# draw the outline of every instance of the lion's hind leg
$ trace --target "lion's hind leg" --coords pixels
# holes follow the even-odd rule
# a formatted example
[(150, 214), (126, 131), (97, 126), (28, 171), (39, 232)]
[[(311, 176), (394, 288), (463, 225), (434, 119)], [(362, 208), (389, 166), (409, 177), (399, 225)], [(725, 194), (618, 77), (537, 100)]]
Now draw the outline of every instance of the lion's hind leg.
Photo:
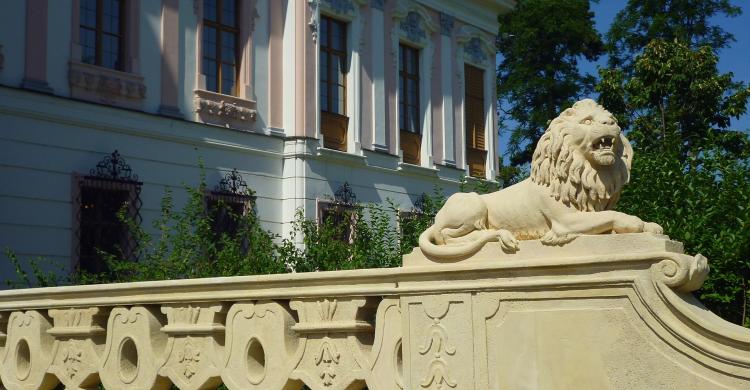
[(449, 244), (458, 243), (475, 240), (475, 233), (479, 233), (472, 224), (462, 224), (461, 226), (454, 228), (445, 228), (441, 229), (437, 235), (436, 240), (442, 241), (436, 243), (440, 244)]

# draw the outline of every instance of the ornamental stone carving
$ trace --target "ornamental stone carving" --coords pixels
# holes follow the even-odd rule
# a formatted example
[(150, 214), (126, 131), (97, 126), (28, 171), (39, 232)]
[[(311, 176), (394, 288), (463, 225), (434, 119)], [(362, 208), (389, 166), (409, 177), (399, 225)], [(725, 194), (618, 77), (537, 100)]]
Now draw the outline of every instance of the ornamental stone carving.
[(200, 90), (194, 90), (194, 109), (200, 121), (221, 126), (243, 130), (251, 130), (254, 123), (257, 117), (256, 102), (232, 96), (215, 93), (210, 91)]
[(459, 53), (462, 60), (483, 68), (494, 67), (495, 46), (493, 41), (484, 33), (472, 26), (465, 25), (460, 28), (457, 34), (457, 42), (460, 48)]
[(395, 30), (393, 35), (396, 39), (400, 39), (421, 47), (426, 47), (430, 42), (430, 36), (439, 29), (426, 9), (420, 5), (410, 0), (399, 1), (396, 8), (393, 13), (393, 17), (396, 22), (394, 28)]
[(142, 76), (131, 73), (123, 72), (89, 64), (70, 62), (68, 79), (71, 90), (71, 95), (75, 98), (128, 108), (140, 109), (146, 94), (146, 87)]
[(444, 35), (450, 36), (452, 35), (455, 23), (455, 18), (451, 15), (440, 12), (440, 26), (441, 34)]

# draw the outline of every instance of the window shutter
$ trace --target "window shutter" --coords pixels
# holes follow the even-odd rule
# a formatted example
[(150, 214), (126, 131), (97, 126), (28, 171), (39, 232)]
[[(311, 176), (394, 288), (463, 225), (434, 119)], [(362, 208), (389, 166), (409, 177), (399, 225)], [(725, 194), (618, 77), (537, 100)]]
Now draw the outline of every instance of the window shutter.
[(484, 86), (483, 81), (484, 71), (478, 68), (466, 64), (465, 69), (465, 115), (467, 147), (478, 149), (485, 149), (485, 131), (484, 94)]

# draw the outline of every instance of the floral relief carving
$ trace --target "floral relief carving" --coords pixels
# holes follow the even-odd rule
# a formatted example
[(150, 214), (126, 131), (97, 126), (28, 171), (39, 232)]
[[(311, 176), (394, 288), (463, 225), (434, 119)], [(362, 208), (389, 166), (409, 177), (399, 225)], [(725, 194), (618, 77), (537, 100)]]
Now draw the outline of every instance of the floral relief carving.
[(430, 362), (428, 367), (427, 374), (420, 383), (421, 388), (431, 389), (433, 388), (440, 390), (448, 388), (455, 388), (458, 383), (451, 378), (447, 361), (445, 359), (446, 356), (454, 356), (456, 353), (456, 347), (449, 342), (447, 329), (442, 325), (441, 320), (448, 312), (450, 305), (449, 303), (445, 312), (436, 316), (430, 314), (428, 310), (425, 310), (425, 314), (433, 321), (427, 332), (427, 336), (423, 344), (419, 346), (418, 353), (424, 356), (431, 354)]
[(315, 359), (315, 363), (320, 369), (319, 376), (324, 386), (328, 387), (332, 386), (336, 375), (336, 369), (340, 360), (340, 354), (335, 346), (326, 336), (321, 344), (320, 350)]
[(197, 324), (201, 311), (201, 307), (195, 307), (190, 306), (186, 307), (179, 307), (174, 309), (174, 315), (175, 323), (193, 324)]
[(15, 317), (14, 322), (17, 327), (21, 328), (30, 326), (33, 321), (33, 316), (29, 313), (23, 313), (19, 312), (17, 316)]
[(83, 358), (83, 351), (76, 345), (74, 341), (70, 341), (62, 351), (62, 363), (64, 370), (65, 374), (71, 379), (80, 371)]
[(476, 37), (472, 37), (468, 42), (465, 47), (465, 51), (472, 61), (476, 63), (484, 63), (488, 59), (486, 54), (481, 45), (480, 38)]
[(440, 21), (441, 35), (451, 36), (453, 31), (455, 22), (455, 18), (451, 15), (443, 13), (440, 13)]
[(323, 0), (324, 5), (335, 13), (340, 14), (350, 14), (355, 12), (356, 10), (355, 6), (351, 0)]
[(426, 34), (422, 26), (422, 22), (423, 18), (420, 14), (414, 11), (410, 11), (406, 16), (400, 25), (400, 29), (405, 33), (409, 40), (416, 42), (419, 42), (426, 39)]
[(197, 373), (199, 368), (198, 366), (201, 360), (201, 353), (200, 348), (194, 345), (190, 337), (188, 337), (181, 352), (177, 355), (178, 362), (181, 366), (181, 371), (185, 378), (189, 380)]
[(337, 302), (335, 299), (331, 301), (325, 298), (325, 300), (317, 302), (318, 311), (320, 315), (321, 320), (329, 322), (333, 320), (337, 307)]
[(195, 100), (196, 112), (225, 117), (231, 119), (245, 121), (256, 120), (257, 112), (256, 110), (243, 107), (235, 103), (223, 101), (217, 101), (196, 97)]
[(491, 64), (494, 53), (494, 44), (492, 40), (475, 27), (469, 26), (463, 26), (459, 31), (457, 37), (457, 41), (462, 50), (459, 50), (459, 55), (474, 64), (485, 67)]
[(308, 23), (308, 27), (310, 28), (313, 42), (316, 43), (318, 38), (319, 30), (319, 12), (320, 0), (308, 0), (308, 8), (310, 15)]
[(92, 73), (81, 70), (71, 69), (69, 73), (69, 81), (71, 86), (108, 95), (124, 97), (134, 99), (144, 99), (146, 92), (146, 87), (144, 84), (122, 78)]

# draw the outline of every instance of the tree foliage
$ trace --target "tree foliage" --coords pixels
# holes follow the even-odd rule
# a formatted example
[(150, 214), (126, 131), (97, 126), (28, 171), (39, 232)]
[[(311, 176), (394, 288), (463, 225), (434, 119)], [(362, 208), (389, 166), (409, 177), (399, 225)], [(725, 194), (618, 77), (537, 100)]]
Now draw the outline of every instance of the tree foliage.
[(718, 25), (711, 24), (711, 18), (720, 14), (733, 17), (742, 13), (740, 8), (731, 4), (729, 0), (629, 0), (626, 6), (616, 16), (606, 35), (606, 49), (609, 56), (610, 67), (620, 68), (630, 71), (635, 58), (652, 40), (677, 41), (686, 43), (692, 48), (707, 46), (716, 51), (729, 45), (735, 38)]
[(515, 165), (529, 162), (536, 141), (546, 129), (548, 121), (592, 89), (595, 79), (592, 75), (582, 74), (578, 68), (578, 61), (582, 58), (592, 61), (597, 59), (603, 51), (603, 43), (593, 24), (593, 14), (590, 9), (588, 0), (520, 0), (514, 12), (499, 16), (498, 50), (503, 59), (498, 68), (497, 83), (498, 98), (502, 109), (501, 120), (505, 127), (513, 124), (508, 151), (511, 163)]
[(720, 74), (716, 67), (717, 57), (709, 47), (693, 49), (685, 42), (653, 40), (635, 60), (632, 74), (610, 69), (601, 71), (602, 80), (598, 87), (603, 105), (618, 113), (636, 150), (630, 183), (625, 189), (618, 209), (661, 224), (672, 238), (683, 242), (688, 253), (702, 253), (708, 257), (711, 273), (699, 294), (701, 299), (711, 310), (731, 321), (749, 326), (748, 308), (750, 265), (750, 141), (747, 133), (730, 130), (731, 120), (745, 113), (750, 89), (732, 81), (731, 74)]
[(739, 117), (746, 112), (747, 101), (750, 91), (745, 85), (733, 81), (731, 73), (719, 74), (717, 67), (718, 58), (707, 45), (696, 50), (681, 41), (654, 40), (645, 47), (643, 54), (639, 56), (634, 64), (634, 71), (631, 75), (615, 68), (600, 70), (601, 80), (597, 88), (600, 93), (600, 103), (617, 115), (620, 125), (629, 131), (630, 138), (635, 141), (640, 149), (657, 147), (662, 150), (677, 148), (681, 159), (697, 153), (704, 148), (715, 145), (738, 154), (745, 145), (743, 135), (729, 130), (731, 119)]

